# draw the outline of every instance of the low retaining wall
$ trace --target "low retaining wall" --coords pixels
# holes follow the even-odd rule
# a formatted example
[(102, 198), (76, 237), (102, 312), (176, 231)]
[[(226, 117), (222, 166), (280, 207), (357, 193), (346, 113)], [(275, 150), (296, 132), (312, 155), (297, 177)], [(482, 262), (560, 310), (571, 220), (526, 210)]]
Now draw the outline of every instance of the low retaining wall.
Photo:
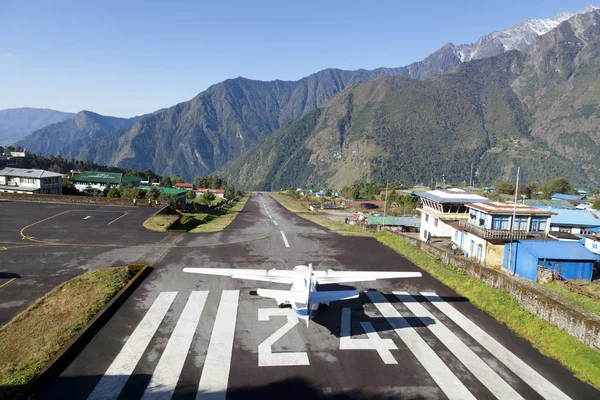
[[(0, 199), (20, 201), (45, 202), (60, 203), (93, 204), (97, 204), (121, 206), (134, 206), (133, 199), (115, 198), (84, 196), (60, 195), (38, 194), (25, 194), (0, 192)], [(146, 207), (150, 206), (146, 199), (137, 199), (136, 206), (141, 207)], [(153, 200), (151, 206), (156, 206)]]
[(427, 244), (416, 238), (400, 233), (392, 233), (407, 242), (432, 255), (444, 263), (461, 269), (471, 276), (481, 280), (492, 287), (504, 290), (522, 306), (528, 311), (564, 331), (592, 348), (600, 350), (600, 321), (589, 317), (549, 297), (544, 293), (524, 284), (500, 271), (480, 265), (463, 257), (455, 256), (448, 252)]

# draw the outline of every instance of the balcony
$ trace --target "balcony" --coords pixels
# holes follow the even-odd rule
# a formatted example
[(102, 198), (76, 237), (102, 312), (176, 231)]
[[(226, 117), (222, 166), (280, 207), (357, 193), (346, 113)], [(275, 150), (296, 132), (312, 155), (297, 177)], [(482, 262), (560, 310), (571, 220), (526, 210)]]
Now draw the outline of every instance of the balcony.
[(468, 220), (460, 220), (459, 223), (460, 228), (485, 240), (511, 240), (511, 237), (513, 240), (536, 239), (543, 239), (547, 236), (545, 232), (532, 232), (513, 230), (515, 231), (505, 230), (500, 230), (488, 229), (469, 223)]

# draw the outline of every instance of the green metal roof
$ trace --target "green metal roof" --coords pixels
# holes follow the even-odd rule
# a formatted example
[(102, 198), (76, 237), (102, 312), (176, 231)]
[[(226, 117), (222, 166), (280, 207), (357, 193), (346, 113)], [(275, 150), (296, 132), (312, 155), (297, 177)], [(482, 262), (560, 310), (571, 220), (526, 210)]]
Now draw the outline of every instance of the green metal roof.
[(420, 219), (412, 217), (399, 217), (389, 216), (383, 217), (367, 215), (367, 220), (370, 225), (380, 225), (385, 223), (386, 226), (409, 226), (420, 227)]
[(166, 195), (170, 195), (173, 194), (178, 195), (185, 194), (189, 191), (182, 189), (169, 188), (167, 187), (155, 186), (160, 192)]
[(558, 199), (553, 200), (541, 199), (525, 199), (523, 200), (519, 200), (518, 203), (523, 204), (530, 206), (537, 207), (562, 208), (567, 209), (575, 209), (575, 206), (566, 200)]
[(116, 184), (124, 184), (135, 183), (139, 182), (144, 179), (137, 177), (121, 173), (104, 172), (90, 171), (84, 171), (76, 175), (72, 178), (76, 182), (105, 183)]

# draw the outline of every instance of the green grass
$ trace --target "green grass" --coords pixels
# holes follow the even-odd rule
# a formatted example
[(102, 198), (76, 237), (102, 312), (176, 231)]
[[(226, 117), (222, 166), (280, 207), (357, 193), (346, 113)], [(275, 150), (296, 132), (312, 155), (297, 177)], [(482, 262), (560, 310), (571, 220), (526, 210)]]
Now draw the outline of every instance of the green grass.
[(493, 288), (474, 278), (467, 276), (463, 271), (440, 262), (433, 256), (420, 250), (396, 236), (387, 232), (378, 232), (374, 236), (377, 240), (391, 248), (414, 263), (460, 295), (468, 298), (471, 303), (489, 314), (521, 337), (527, 340), (542, 353), (557, 360), (576, 375), (580, 379), (600, 389), (600, 352), (592, 349), (563, 331), (530, 313), (522, 307), (505, 291)]
[(142, 224), (147, 229), (160, 232), (164, 232), (174, 223), (179, 219), (179, 215), (166, 214), (158, 214), (151, 217)]
[(38, 300), (30, 307), (0, 329), (0, 398), (6, 399), (16, 397), (24, 386), (38, 373), (51, 362), (63, 347), (79, 333), (130, 279), (130, 274), (126, 266), (100, 270), (86, 273), (62, 284)]
[(195, 216), (198, 215), (198, 218), (204, 218), (205, 222), (188, 231), (192, 233), (199, 233), (216, 232), (221, 231), (227, 227), (240, 213), (246, 204), (250, 196), (249, 194), (246, 194), (231, 206), (225, 206), (219, 211), (214, 214), (209, 215), (205, 214), (201, 215), (191, 214)]
[(270, 193), (271, 197), (273, 198), (283, 206), (289, 210), (297, 214), (301, 217), (340, 234), (345, 235), (371, 236), (371, 232), (364, 232), (361, 226), (352, 225), (334, 221), (328, 218), (323, 214), (319, 213), (319, 211), (310, 211), (308, 204), (279, 193)]

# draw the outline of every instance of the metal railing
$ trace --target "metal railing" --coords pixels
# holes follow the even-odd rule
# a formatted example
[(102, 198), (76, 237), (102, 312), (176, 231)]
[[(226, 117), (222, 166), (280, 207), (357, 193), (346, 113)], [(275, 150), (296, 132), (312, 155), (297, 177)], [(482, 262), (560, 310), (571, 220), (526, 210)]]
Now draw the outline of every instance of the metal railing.
[(531, 232), (515, 230), (512, 231), (512, 237), (510, 230), (504, 230), (488, 229), (469, 223), (468, 220), (459, 220), (459, 226), (466, 231), (486, 240), (511, 240), (511, 236), (513, 240), (521, 240), (531, 238), (545, 238), (546, 236), (545, 232)]

